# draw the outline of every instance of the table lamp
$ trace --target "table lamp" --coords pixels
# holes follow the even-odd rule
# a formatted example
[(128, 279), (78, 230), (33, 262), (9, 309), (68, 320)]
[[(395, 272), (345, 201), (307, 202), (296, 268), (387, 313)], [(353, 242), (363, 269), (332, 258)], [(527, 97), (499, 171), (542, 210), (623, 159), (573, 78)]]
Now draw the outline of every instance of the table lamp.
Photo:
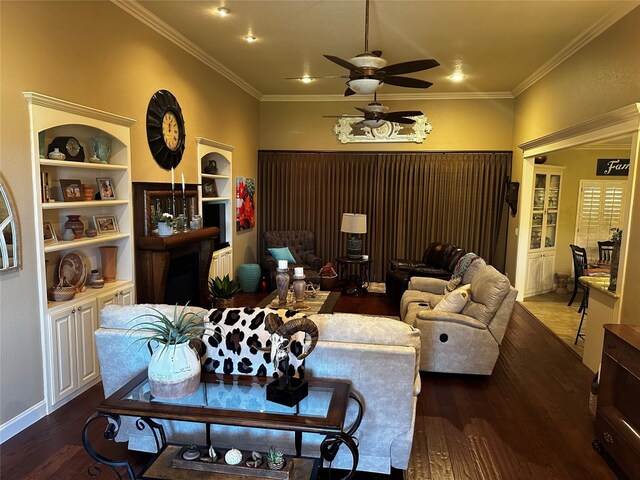
[(347, 245), (347, 257), (350, 259), (361, 259), (362, 241), (359, 235), (366, 233), (366, 214), (343, 213), (341, 227), (341, 231), (350, 234)]

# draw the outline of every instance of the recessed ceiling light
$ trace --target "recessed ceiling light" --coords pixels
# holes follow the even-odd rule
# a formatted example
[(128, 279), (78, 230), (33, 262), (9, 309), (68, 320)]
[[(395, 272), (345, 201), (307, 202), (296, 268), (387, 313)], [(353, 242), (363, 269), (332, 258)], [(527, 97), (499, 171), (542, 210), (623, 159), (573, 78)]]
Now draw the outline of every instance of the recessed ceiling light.
[(222, 17), (226, 17), (230, 15), (230, 13), (231, 13), (229, 9), (225, 7), (220, 7), (216, 9), (218, 15)]
[(249, 43), (253, 43), (257, 41), (257, 38), (255, 36), (251, 35), (247, 35), (243, 38)]
[(447, 77), (448, 78), (452, 81), (457, 82), (458, 82), (462, 81), (465, 77), (465, 76), (462, 70), (462, 61), (460, 60), (456, 60), (454, 64), (454, 70), (452, 74)]
[(309, 77), (309, 76), (306, 75), (302, 77), (299, 80), (303, 83), (307, 84), (312, 82), (313, 80), (314, 79)]

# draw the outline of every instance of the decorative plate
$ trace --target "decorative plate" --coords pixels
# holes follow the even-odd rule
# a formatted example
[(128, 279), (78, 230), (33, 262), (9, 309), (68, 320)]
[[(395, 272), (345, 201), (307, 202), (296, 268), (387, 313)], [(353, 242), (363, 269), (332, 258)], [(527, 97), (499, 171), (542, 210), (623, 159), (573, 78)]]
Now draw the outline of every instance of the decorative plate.
[(59, 281), (64, 277), (69, 285), (76, 287), (76, 289), (82, 288), (85, 284), (87, 273), (87, 269), (84, 261), (78, 252), (71, 252), (62, 257), (58, 269)]

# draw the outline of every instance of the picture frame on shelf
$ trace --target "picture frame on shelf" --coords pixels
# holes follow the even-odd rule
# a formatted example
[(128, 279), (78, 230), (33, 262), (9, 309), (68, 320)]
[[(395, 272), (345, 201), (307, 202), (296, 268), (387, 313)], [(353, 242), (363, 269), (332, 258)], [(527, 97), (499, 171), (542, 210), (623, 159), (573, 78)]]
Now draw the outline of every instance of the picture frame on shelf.
[(51, 221), (43, 221), (43, 239), (45, 245), (56, 243), (58, 241), (56, 233)]
[(219, 195), (215, 181), (216, 180), (208, 180), (203, 182), (203, 196), (206, 197), (219, 197)]
[(117, 221), (115, 215), (94, 215), (93, 219), (94, 219), (95, 228), (99, 236), (100, 235), (105, 235), (110, 234), (119, 233), (119, 229)]
[(113, 179), (104, 177), (105, 178), (96, 178), (97, 183), (98, 187), (99, 196), (101, 200), (115, 200), (116, 198), (115, 191), (112, 180)]
[(79, 179), (60, 179), (60, 184), (63, 196), (64, 202), (83, 201), (83, 190), (81, 182)]

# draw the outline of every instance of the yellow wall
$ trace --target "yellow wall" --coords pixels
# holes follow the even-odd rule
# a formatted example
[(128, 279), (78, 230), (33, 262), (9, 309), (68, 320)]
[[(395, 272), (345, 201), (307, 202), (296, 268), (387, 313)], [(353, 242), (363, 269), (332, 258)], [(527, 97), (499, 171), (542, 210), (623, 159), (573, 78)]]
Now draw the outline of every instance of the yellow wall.
[[(513, 173), (514, 181), (522, 181), (522, 152), (517, 145), (557, 131), (619, 108), (640, 101), (640, 57), (637, 52), (640, 41), (640, 7), (637, 7), (623, 18), (520, 95), (515, 99), (513, 147), (514, 152)], [(517, 240), (514, 230), (519, 221), (520, 211), (510, 224), (507, 251), (507, 271), (511, 280), (515, 279)], [(628, 256), (627, 263), (640, 265), (640, 257)], [(640, 198), (634, 208), (640, 216)], [(636, 222), (638, 229), (637, 235), (640, 239), (640, 222)], [(635, 296), (640, 298), (639, 288), (635, 288)]]
[[(17, 203), (23, 256), (23, 270), (0, 277), (0, 375), (2, 382), (0, 393), (0, 425), (43, 400), (42, 361), (40, 347), (40, 326), (35, 291), (37, 282), (34, 233), (28, 110), (22, 91), (33, 91), (136, 119), (131, 131), (132, 177), (134, 181), (168, 182), (171, 176), (155, 164), (150, 154), (146, 139), (145, 116), (148, 102), (152, 94), (159, 89), (169, 89), (180, 102), (186, 122), (187, 144), (182, 162), (176, 170), (178, 179), (183, 171), (187, 182), (197, 182), (196, 136), (202, 136), (234, 146), (234, 175), (257, 177), (256, 154), (259, 142), (259, 101), (109, 2), (4, 2), (0, 3), (1, 95), (0, 167)], [(236, 265), (255, 259), (256, 229), (234, 237), (234, 261)]]
[(336, 122), (335, 118), (323, 118), (323, 115), (357, 114), (356, 106), (364, 106), (372, 100), (365, 99), (358, 102), (348, 101), (320, 102), (261, 102), (260, 127), (260, 148), (267, 150), (366, 150), (389, 151), (466, 150), (512, 150), (513, 99), (440, 100), (416, 101), (382, 101), (391, 111), (408, 110), (421, 110), (433, 125), (433, 130), (422, 144), (412, 143), (374, 143), (340, 144), (332, 129)]
[[(596, 150), (575, 148), (550, 154), (544, 166), (564, 166), (560, 200), (560, 216), (558, 224), (556, 259), (556, 272), (566, 272), (573, 273), (572, 255), (568, 244), (575, 243), (575, 233), (579, 195), (580, 180), (604, 180), (625, 181), (627, 177), (610, 177), (596, 176), (596, 164), (598, 158), (629, 158), (629, 152), (620, 150)], [(596, 258), (589, 258), (589, 262), (597, 260)]]

